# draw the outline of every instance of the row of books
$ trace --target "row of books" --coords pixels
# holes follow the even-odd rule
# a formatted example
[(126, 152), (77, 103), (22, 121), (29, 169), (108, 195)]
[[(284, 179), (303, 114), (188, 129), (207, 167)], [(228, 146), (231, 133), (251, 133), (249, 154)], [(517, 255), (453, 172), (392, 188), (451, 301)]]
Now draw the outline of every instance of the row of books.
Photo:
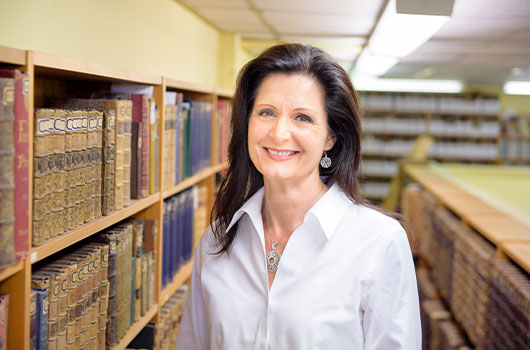
[(0, 294), (0, 350), (7, 350), (7, 336), (8, 322), (9, 300), (9, 294)]
[(148, 349), (171, 350), (175, 348), (179, 330), (184, 307), (188, 293), (188, 289), (187, 285), (183, 285), (176, 291), (160, 309), (158, 326), (153, 323), (149, 323), (133, 340), (127, 347), (127, 349)]
[(447, 114), (480, 115), (498, 115), (500, 110), (500, 103), (498, 98), (488, 98), (480, 97), (469, 99), (463, 96), (446, 97), (429, 95), (397, 94), (361, 94), (361, 105), (363, 109), (370, 111), (414, 112), (419, 113)]
[(194, 175), (211, 165), (212, 125), (212, 102), (189, 100), (184, 100), (183, 94), (171, 91), (166, 93), (166, 101), (171, 102), (165, 106), (164, 138), (163, 146), (164, 154), (164, 188), (169, 188), (186, 178)]
[(363, 160), (361, 164), (361, 168), (363, 176), (370, 176), (391, 177), (396, 176), (399, 170), (399, 165), (397, 161), (385, 160)]
[(370, 199), (381, 199), (387, 196), (390, 190), (390, 186), (388, 182), (364, 182), (361, 188), (361, 193), (366, 197)]
[(28, 248), (28, 201), (29, 189), (28, 168), (29, 164), (28, 113), (29, 80), (28, 75), (15, 69), (0, 69), (0, 201), (0, 267), (11, 265), (18, 259), (24, 257)]
[(435, 136), (464, 137), (477, 138), (491, 137), (492, 138), (500, 136), (500, 126), (497, 121), (485, 120), (456, 119), (446, 120), (438, 118), (431, 118), (427, 123), (427, 120), (416, 118), (397, 118), (390, 115), (385, 117), (368, 117), (363, 119), (363, 131), (366, 133), (380, 133), (402, 135), (419, 135), (425, 133)]
[(102, 94), (100, 97), (113, 99), (76, 99), (56, 100), (54, 103), (57, 108), (41, 108), (35, 110), (34, 123), (34, 147), (33, 234), (32, 246), (40, 246), (47, 240), (101, 216), (130, 205), (132, 199), (142, 198), (157, 191), (156, 175), (157, 169), (156, 138), (150, 138), (150, 129), (156, 130), (156, 116), (150, 115), (149, 111), (155, 114), (154, 102), (149, 100), (146, 95), (130, 94)]
[(196, 192), (194, 188), (190, 188), (164, 201), (163, 232), (162, 271), (162, 287), (171, 282), (183, 264), (191, 259), (193, 244), (194, 222), (194, 206), (196, 199)]
[(217, 103), (217, 115), (216, 113), (217, 129), (220, 136), (218, 140), (218, 144), (217, 151), (218, 153), (214, 159), (217, 159), (218, 163), (223, 164), (227, 162), (227, 154), (228, 144), (230, 137), (230, 124), (231, 108), (230, 101), (226, 100), (218, 100)]
[(90, 238), (88, 242), (71, 249), (64, 255), (53, 259), (40, 266), (32, 272), (31, 310), (31, 348), (40, 349), (103, 349), (116, 345), (125, 334), (129, 327), (150, 309), (154, 303), (155, 256), (157, 240), (157, 220), (127, 220)]

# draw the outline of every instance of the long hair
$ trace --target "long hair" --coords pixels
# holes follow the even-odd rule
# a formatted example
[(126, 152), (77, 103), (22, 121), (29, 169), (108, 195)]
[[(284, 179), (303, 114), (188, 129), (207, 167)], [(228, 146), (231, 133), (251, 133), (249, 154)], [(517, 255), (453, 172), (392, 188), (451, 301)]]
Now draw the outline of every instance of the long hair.
[(328, 182), (335, 182), (354, 203), (368, 205), (359, 193), (361, 148), (361, 133), (360, 110), (357, 94), (346, 71), (321, 49), (309, 45), (293, 44), (285, 44), (271, 47), (249, 62), (242, 68), (238, 76), (236, 89), (232, 104), (232, 111), (230, 127), (232, 135), (228, 148), (228, 168), (217, 195), (210, 218), (214, 235), (220, 250), (216, 253), (228, 252), (237, 232), (237, 223), (228, 231), (226, 230), (234, 214), (263, 184), (263, 177), (252, 163), (248, 151), (248, 130), (249, 120), (258, 90), (263, 80), (272, 74), (304, 74), (317, 80), (324, 90), (325, 109), (327, 113), (328, 127), (331, 134), (337, 138), (332, 149), (327, 152), (333, 163), (330, 168), (320, 168), (320, 176), (327, 176)]

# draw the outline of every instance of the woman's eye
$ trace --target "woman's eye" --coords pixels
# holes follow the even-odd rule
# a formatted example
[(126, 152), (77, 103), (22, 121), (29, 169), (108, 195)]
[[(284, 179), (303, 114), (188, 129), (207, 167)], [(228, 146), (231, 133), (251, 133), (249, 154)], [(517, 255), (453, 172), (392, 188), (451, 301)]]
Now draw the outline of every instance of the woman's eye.
[(310, 117), (306, 115), (300, 114), (301, 115), (297, 115), (297, 119), (300, 121), (307, 123), (312, 123), (313, 121)]
[(270, 117), (274, 116), (274, 113), (270, 110), (263, 110), (258, 113), (259, 116)]

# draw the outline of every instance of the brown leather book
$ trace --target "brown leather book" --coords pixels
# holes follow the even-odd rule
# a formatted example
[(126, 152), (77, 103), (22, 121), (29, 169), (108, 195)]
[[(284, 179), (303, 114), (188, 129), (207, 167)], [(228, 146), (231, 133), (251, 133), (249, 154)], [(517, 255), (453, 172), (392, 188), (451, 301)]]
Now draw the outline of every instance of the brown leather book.
[(15, 262), (14, 223), (14, 154), (14, 140), (13, 136), (15, 80), (8, 78), (0, 78), (0, 164), (0, 267), (9, 265)]

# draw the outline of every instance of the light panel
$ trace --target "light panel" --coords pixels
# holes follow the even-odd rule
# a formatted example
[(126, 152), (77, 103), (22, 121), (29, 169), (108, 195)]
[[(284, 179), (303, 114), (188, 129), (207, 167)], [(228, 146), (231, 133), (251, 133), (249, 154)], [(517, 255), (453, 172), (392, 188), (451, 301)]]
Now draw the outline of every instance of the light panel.
[(504, 83), (503, 89), (504, 93), (514, 95), (530, 95), (530, 81), (508, 81)]
[(366, 91), (404, 92), (444, 93), (458, 93), (463, 91), (463, 85), (460, 81), (454, 80), (442, 80), (420, 79), (399, 79), (379, 78), (360, 76), (355, 76), (353, 79), (353, 84), (357, 90)]

